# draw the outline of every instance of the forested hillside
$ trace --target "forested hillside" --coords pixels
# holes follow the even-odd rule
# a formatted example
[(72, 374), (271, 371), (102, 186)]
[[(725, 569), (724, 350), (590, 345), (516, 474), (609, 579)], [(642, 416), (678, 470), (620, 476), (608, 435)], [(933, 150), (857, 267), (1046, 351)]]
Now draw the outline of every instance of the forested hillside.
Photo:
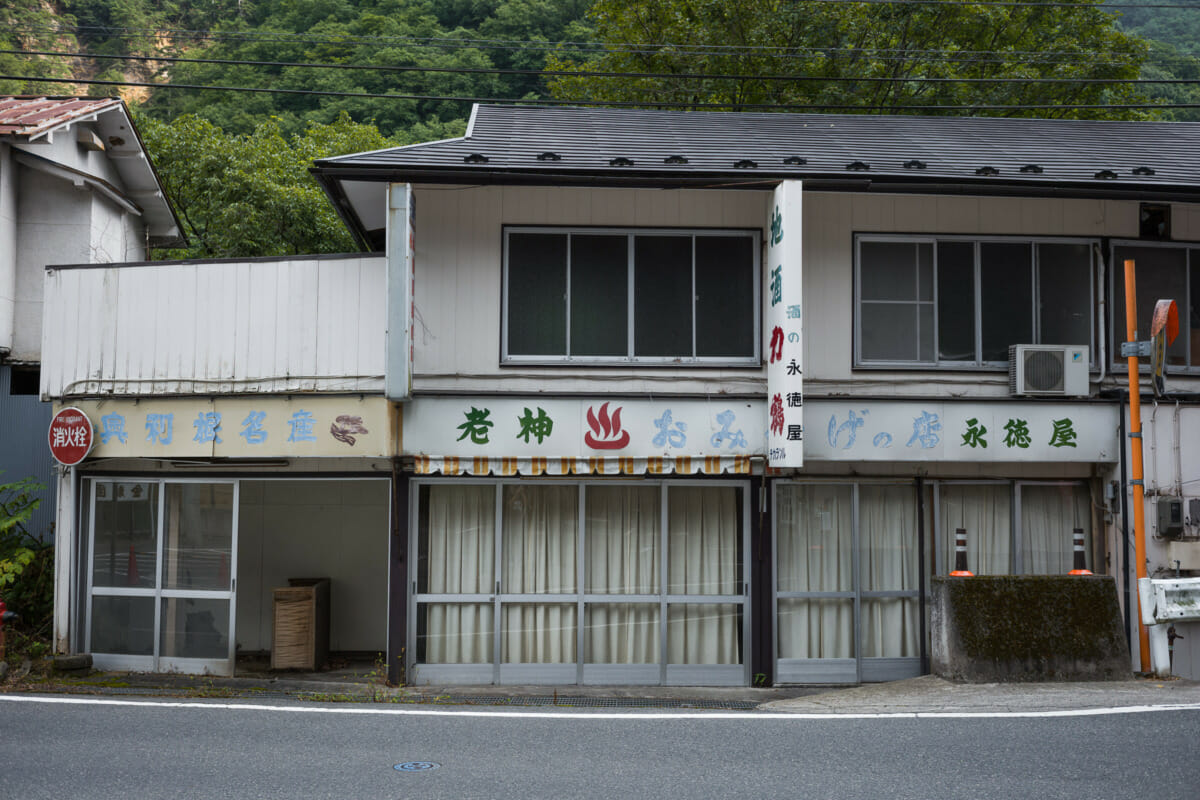
[(342, 250), (351, 244), (305, 168), (317, 157), (460, 135), (473, 100), (534, 101), (733, 110), (787, 110), (1101, 118), (1200, 118), (1196, 109), (1165, 105), (1199, 103), (1200, 92), (1180, 80), (1199, 77), (1200, 8), (1164, 8), (1160, 0), (1103, 0), (909, 3), (846, 0), (204, 0), (6, 0), (0, 7), (0, 93), (122, 95), (133, 108), (152, 156), (183, 218), (192, 246), (172, 258)]

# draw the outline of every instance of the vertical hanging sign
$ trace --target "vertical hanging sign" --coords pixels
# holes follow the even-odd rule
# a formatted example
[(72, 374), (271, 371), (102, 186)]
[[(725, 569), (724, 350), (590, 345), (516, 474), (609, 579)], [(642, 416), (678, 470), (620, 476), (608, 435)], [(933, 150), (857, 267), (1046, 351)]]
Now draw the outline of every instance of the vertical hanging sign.
[(386, 369), (385, 388), (387, 399), (394, 401), (404, 401), (412, 398), (413, 337), (415, 273), (414, 257), (415, 214), (411, 184), (389, 184), (388, 194), (386, 291), (387, 295)]
[(797, 468), (803, 466), (802, 329), (802, 186), (800, 181), (784, 180), (774, 191), (768, 224), (767, 269), (767, 323), (765, 327), (767, 363), (768, 417), (768, 466), (775, 468)]

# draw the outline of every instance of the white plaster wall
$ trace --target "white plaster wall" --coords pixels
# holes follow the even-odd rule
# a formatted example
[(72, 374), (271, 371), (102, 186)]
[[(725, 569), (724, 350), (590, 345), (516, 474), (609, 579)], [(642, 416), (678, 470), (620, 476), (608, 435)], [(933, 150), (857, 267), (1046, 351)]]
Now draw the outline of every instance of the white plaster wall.
[(240, 485), (236, 638), (241, 651), (270, 650), (272, 638), (272, 590), (286, 585), (289, 577), (331, 577), (331, 612), (330, 649), (341, 651), (385, 651), (388, 604), (389, 480), (307, 480), (243, 481)]
[(17, 270), (14, 341), (11, 358), (18, 361), (39, 361), (41, 345), (44, 268), (48, 264), (85, 263), (90, 259), (92, 238), (92, 194), (86, 190), (76, 188), (70, 183), (27, 168), (20, 168), (18, 172)]
[(91, 212), (91, 242), (89, 246), (90, 263), (135, 262), (145, 260), (146, 255), (144, 229), (138, 217), (127, 213), (114, 204), (99, 196), (93, 196)]
[(0, 141), (0, 353), (6, 353), (13, 345), (16, 289), (16, 249), (17, 181), (16, 168), (11, 156), (11, 146)]

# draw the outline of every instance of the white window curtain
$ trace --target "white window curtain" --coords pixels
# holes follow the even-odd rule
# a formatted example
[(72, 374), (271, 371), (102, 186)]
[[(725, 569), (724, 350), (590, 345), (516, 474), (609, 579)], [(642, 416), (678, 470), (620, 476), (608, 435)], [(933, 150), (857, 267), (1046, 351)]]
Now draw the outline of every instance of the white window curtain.
[(577, 587), (578, 486), (540, 486), (521, 484), (504, 487), (501, 591), (505, 594), (572, 594), (567, 603), (507, 603), (502, 606), (503, 623), (502, 660), (506, 663), (572, 663), (576, 661), (577, 605), (573, 602)]
[[(736, 487), (670, 487), (668, 494), (668, 595), (737, 595), (741, 593), (741, 536)], [(671, 604), (668, 610), (668, 662), (675, 664), (741, 664), (741, 606), (729, 604), (679, 604)]]
[(955, 567), (955, 535), (958, 528), (966, 529), (968, 569), (976, 575), (1006, 575), (1012, 572), (1011, 544), (1012, 537), (1011, 490), (1008, 484), (941, 484), (939, 488), (938, 525), (938, 574), (948, 574)]
[[(625, 595), (658, 595), (660, 591), (661, 512), (659, 487), (587, 486), (586, 490), (586, 592), (590, 594)], [(652, 664), (659, 662), (659, 605), (647, 603), (591, 603), (586, 607), (585, 658), (588, 663), (621, 664)]]
[[(424, 592), (432, 594), (485, 594), (490, 592), (495, 573), (495, 487), (488, 485), (446, 485), (430, 485), (428, 493), (428, 525), (424, 543)], [(493, 659), (493, 607), (489, 602), (428, 603), (425, 608), (424, 661), (428, 663), (490, 663)]]
[(1085, 533), (1085, 561), (1091, 570), (1091, 524), (1090, 495), (1085, 485), (1025, 485), (1019, 486), (1022, 554), (1022, 571), (1026, 574), (1065, 574), (1073, 568), (1073, 531), (1077, 526)]
[[(916, 496), (912, 485), (881, 486), (863, 485), (859, 491), (859, 528), (861, 589), (865, 592), (880, 591), (919, 591), (920, 553), (916, 525)], [(919, 597), (901, 597), (879, 598), (864, 597), (861, 602), (862, 651), (864, 657), (919, 657)]]
[[(778, 484), (776, 505), (777, 565), (777, 592), (850, 592), (854, 591), (853, 572), (852, 489), (848, 486)], [(779, 598), (777, 612), (778, 652), (780, 658), (851, 658), (855, 656), (853, 606), (852, 598)]]

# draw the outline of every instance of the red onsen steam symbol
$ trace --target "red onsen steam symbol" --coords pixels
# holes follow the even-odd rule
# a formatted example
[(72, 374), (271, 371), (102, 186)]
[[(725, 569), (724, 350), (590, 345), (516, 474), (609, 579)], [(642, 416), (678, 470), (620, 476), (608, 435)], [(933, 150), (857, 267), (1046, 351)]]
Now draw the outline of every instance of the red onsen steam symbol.
[(621, 408), (615, 409), (610, 417), (608, 410), (609, 402), (601, 405), (598, 416), (590, 406), (587, 412), (587, 420), (593, 432), (585, 434), (585, 444), (594, 449), (622, 449), (630, 443), (630, 434), (626, 431), (621, 430), (621, 424), (620, 420)]

